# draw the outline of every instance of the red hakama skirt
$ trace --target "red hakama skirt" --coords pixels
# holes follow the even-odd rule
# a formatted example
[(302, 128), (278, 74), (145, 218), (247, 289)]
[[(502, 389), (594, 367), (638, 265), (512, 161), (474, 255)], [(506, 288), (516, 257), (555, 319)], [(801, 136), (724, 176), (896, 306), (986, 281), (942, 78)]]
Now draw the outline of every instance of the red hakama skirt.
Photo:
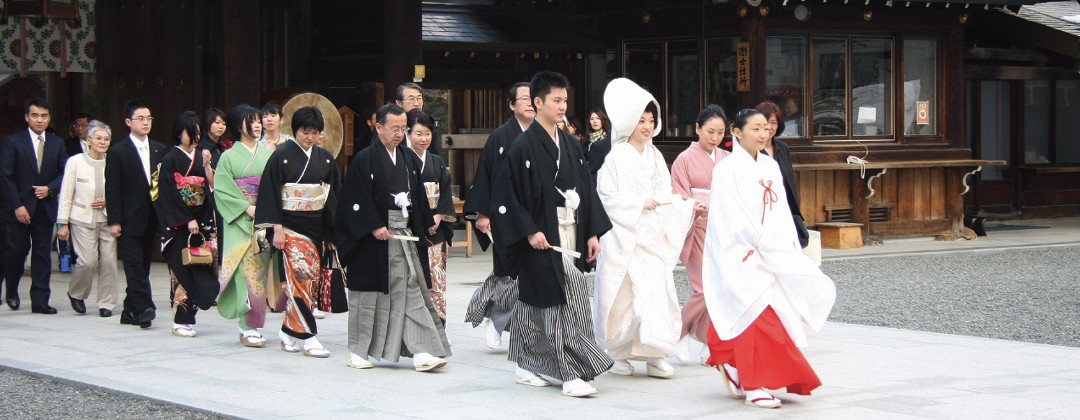
[(706, 364), (716, 366), (725, 363), (737, 369), (740, 384), (744, 390), (787, 388), (787, 392), (802, 395), (810, 395), (810, 392), (821, 385), (820, 380), (803, 355), (788, 335), (775, 311), (769, 305), (743, 333), (730, 340), (721, 340), (710, 322), (708, 334), (708, 344), (711, 354)]

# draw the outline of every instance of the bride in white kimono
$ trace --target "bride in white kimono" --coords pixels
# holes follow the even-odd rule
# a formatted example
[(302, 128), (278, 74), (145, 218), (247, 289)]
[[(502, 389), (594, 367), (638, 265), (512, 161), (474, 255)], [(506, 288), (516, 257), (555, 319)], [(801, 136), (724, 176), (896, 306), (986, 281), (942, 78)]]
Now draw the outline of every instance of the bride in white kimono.
[(798, 348), (806, 345), (805, 325), (816, 331), (822, 328), (835, 300), (835, 285), (801, 249), (787, 202), (782, 175), (776, 161), (761, 151), (769, 137), (766, 119), (757, 110), (745, 109), (736, 115), (732, 132), (735, 141), (732, 154), (713, 169), (710, 214), (705, 241), (702, 280), (707, 309), (713, 325), (707, 338), (711, 354), (707, 364), (717, 367), (730, 394), (736, 398), (744, 398), (747, 405), (765, 408), (779, 408), (782, 402), (766, 390), (786, 388), (788, 393), (807, 395), (822, 383)]
[(609, 84), (605, 92), (605, 105), (612, 123), (612, 148), (598, 174), (597, 188), (599, 197), (613, 225), (612, 229), (600, 239), (601, 248), (595, 280), (596, 299), (595, 322), (597, 339), (615, 361), (611, 373), (630, 376), (635, 372), (629, 359), (646, 360), (648, 376), (667, 378), (673, 376), (674, 370), (664, 357), (687, 358), (678, 343), (681, 331), (681, 316), (672, 274), (695, 213), (705, 206), (672, 193), (670, 174), (662, 155), (650, 140), (660, 130), (659, 106), (652, 95), (627, 79), (616, 79)]

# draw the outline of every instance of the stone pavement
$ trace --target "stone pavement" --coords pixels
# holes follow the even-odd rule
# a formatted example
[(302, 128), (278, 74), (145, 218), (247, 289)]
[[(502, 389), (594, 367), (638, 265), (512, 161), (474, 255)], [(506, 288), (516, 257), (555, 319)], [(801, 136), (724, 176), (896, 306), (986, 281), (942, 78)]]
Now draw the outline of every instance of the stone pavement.
[[(159, 318), (150, 330), (118, 325), (119, 318), (98, 318), (93, 303), (87, 316), (76, 315), (66, 302), (67, 274), (54, 274), (52, 303), (61, 313), (54, 316), (31, 314), (28, 307), (29, 278), (23, 284), (24, 308), (15, 312), (0, 307), (0, 366), (116, 392), (166, 401), (207, 412), (243, 418), (493, 418), (500, 417), (669, 418), (730, 417), (753, 418), (792, 417), (803, 418), (1075, 418), (1080, 416), (1080, 348), (1065, 347), (846, 324), (829, 323), (822, 332), (810, 335), (810, 347), (803, 350), (825, 384), (810, 398), (779, 393), (785, 404), (779, 411), (751, 408), (727, 396), (717, 373), (712, 368), (674, 363), (677, 375), (671, 380), (604, 374), (593, 383), (601, 392), (595, 398), (575, 399), (559, 395), (559, 387), (537, 388), (516, 385), (506, 351), (489, 350), (484, 344), (483, 331), (460, 322), (472, 291), (490, 271), (490, 255), (478, 253), (467, 259), (460, 248), (453, 250), (449, 265), (449, 333), (455, 353), (447, 367), (435, 373), (415, 373), (408, 358), (397, 364), (377, 363), (375, 369), (361, 371), (346, 367), (347, 314), (331, 314), (319, 323), (320, 339), (332, 353), (330, 359), (315, 359), (280, 351), (275, 333), (281, 314), (271, 314), (265, 330), (269, 345), (262, 349), (243, 348), (238, 342), (235, 322), (222, 319), (213, 308), (199, 315), (198, 337), (190, 340), (169, 335), (168, 279), (164, 264), (154, 264), (152, 275)], [(1009, 225), (1047, 226), (1051, 228), (994, 232), (975, 241), (937, 242), (920, 239), (896, 240), (858, 250), (825, 250), (825, 258), (855, 258), (923, 252), (969, 252), (1006, 247), (1052, 246), (1080, 241), (1080, 219), (1009, 221)]]

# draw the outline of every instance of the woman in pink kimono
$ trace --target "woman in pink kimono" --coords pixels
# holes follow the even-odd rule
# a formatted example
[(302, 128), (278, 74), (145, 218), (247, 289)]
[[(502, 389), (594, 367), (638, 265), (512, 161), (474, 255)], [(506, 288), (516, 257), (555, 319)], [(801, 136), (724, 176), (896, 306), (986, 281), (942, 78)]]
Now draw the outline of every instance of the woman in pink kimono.
[[(671, 168), (672, 190), (684, 199), (693, 199), (708, 204), (714, 166), (731, 153), (719, 147), (726, 133), (727, 117), (720, 105), (710, 104), (701, 111), (696, 122), (696, 132), (699, 140), (694, 142), (676, 158)], [(709, 320), (702, 291), (701, 268), (708, 214), (707, 210), (697, 216), (685, 239), (680, 258), (685, 267), (693, 293), (682, 309), (681, 344), (685, 346), (689, 336), (702, 343), (707, 343)], [(703, 346), (701, 354), (702, 364), (708, 359), (708, 346)]]

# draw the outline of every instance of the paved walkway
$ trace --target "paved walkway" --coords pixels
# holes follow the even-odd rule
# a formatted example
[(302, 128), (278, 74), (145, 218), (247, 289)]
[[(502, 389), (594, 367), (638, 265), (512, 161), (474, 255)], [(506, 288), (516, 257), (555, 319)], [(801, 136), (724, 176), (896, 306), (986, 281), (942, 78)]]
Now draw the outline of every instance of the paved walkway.
[[(490, 270), (490, 257), (482, 253), (466, 259), (456, 248), (449, 263), (449, 332), (455, 354), (447, 368), (435, 373), (414, 373), (408, 358), (397, 364), (378, 363), (376, 369), (361, 371), (346, 367), (347, 314), (332, 314), (319, 322), (321, 340), (331, 352), (331, 359), (316, 359), (280, 352), (274, 331), (282, 316), (271, 313), (265, 333), (270, 340), (266, 349), (246, 349), (239, 344), (234, 321), (223, 320), (214, 309), (199, 315), (198, 338), (186, 339), (169, 336), (167, 275), (163, 264), (154, 264), (153, 277), (160, 318), (150, 330), (118, 325), (118, 317), (103, 319), (93, 315), (78, 316), (66, 303), (67, 274), (54, 274), (52, 303), (61, 314), (48, 317), (0, 307), (0, 366), (119, 392), (172, 402), (199, 410), (243, 418), (493, 418), (510, 416), (536, 418), (688, 418), (730, 416), (745, 418), (785, 417), (814, 418), (1076, 418), (1080, 413), (1080, 348), (1055, 346), (836, 323), (829, 323), (821, 333), (811, 335), (806, 355), (825, 384), (811, 397), (778, 394), (786, 402), (780, 411), (753, 409), (727, 396), (717, 373), (709, 367), (677, 364), (674, 380), (603, 375), (594, 383), (601, 393), (593, 399), (576, 399), (560, 396), (558, 386), (542, 389), (516, 385), (505, 351), (488, 350), (483, 343), (483, 331), (459, 322), (472, 291)], [(848, 258), (916, 252), (954, 252), (1005, 247), (1041, 246), (1080, 241), (1080, 219), (1011, 221), (1009, 225), (1046, 226), (1050, 228), (992, 232), (988, 237), (962, 242), (897, 240), (859, 250), (825, 250), (825, 258)], [(29, 279), (25, 279), (22, 296), (28, 296)]]

